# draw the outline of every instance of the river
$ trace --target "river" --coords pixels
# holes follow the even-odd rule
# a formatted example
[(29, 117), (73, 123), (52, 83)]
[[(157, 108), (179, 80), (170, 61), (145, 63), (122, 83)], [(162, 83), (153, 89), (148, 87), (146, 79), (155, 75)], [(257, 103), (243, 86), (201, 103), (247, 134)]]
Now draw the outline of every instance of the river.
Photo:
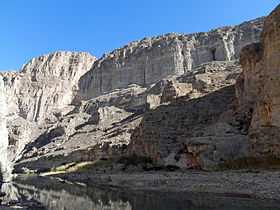
[(2, 190), (7, 194), (4, 199), (4, 203), (10, 207), (20, 205), (25, 206), (29, 210), (280, 210), (279, 201), (265, 200), (256, 200), (239, 196), (230, 197), (224, 195), (202, 194), (185, 193), (163, 192), (139, 191), (132, 191), (104, 188), (88, 187), (82, 184), (75, 184), (52, 178), (44, 177), (29, 177), (19, 179), (13, 183), (2, 185)]

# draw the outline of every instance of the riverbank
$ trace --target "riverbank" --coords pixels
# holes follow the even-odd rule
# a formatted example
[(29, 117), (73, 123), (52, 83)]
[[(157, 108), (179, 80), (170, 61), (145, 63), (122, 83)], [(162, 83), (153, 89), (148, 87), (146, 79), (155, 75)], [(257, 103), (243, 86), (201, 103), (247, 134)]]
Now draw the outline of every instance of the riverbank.
[(69, 181), (91, 186), (132, 190), (143, 190), (167, 192), (182, 192), (205, 193), (222, 194), (231, 197), (240, 197), (264, 199), (269, 199), (280, 200), (280, 171), (262, 171), (258, 170), (254, 171), (238, 170), (240, 171), (208, 172), (195, 171), (181, 172), (154, 172), (132, 173), (119, 173), (109, 174), (95, 173), (95, 174), (84, 172), (77, 172), (66, 174), (56, 174), (51, 176), (60, 178), (62, 182)]

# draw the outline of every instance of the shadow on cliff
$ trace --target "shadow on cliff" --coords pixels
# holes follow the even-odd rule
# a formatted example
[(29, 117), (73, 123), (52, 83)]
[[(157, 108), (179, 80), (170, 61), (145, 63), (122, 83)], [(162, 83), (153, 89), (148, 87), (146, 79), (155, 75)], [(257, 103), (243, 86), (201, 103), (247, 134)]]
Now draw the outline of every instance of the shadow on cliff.
[[(199, 137), (205, 135), (202, 130), (208, 126), (219, 121), (222, 118), (222, 121), (227, 121), (227, 123), (231, 124), (237, 123), (231, 120), (232, 118), (235, 100), (235, 90), (234, 86), (229, 86), (199, 98), (193, 99), (189, 99), (187, 96), (178, 98), (167, 105), (162, 105), (154, 110), (149, 111), (143, 114), (143, 118), (139, 127), (132, 131), (132, 143), (139, 141), (140, 142), (144, 139), (152, 139), (163, 142), (163, 146), (168, 150), (181, 144), (181, 139), (185, 137)], [(74, 151), (65, 156), (49, 158), (40, 157), (36, 160), (29, 161), (25, 163), (21, 163), (16, 166), (16, 170), (20, 170), (20, 167), (29, 167), (34, 170), (38, 167), (44, 166), (43, 172), (51, 168), (56, 167), (62, 164), (67, 164), (67, 162), (80, 161), (87, 161), (86, 158), (96, 158), (95, 154), (81, 155), (82, 151), (78, 154)], [(26, 151), (30, 151), (34, 147), (41, 147), (51, 142), (53, 138), (63, 135), (63, 130), (58, 129), (46, 134), (46, 133), (42, 135), (32, 143), (26, 146)], [(138, 119), (140, 116), (138, 112), (112, 126), (106, 133), (107, 138), (118, 135), (121, 130), (117, 127)], [(242, 128), (241, 122), (234, 125), (238, 130)], [(142, 130), (141, 135), (136, 135), (142, 125)], [(235, 131), (228, 130), (228, 134)], [(93, 149), (90, 153), (95, 153)], [(151, 137), (151, 132), (153, 133), (153, 137)], [(216, 141), (214, 137), (212, 141)], [(224, 114), (224, 117), (220, 116)]]
[[(34, 141), (27, 144), (24, 149), (23, 155), (33, 150), (36, 150), (47, 145), (52, 142), (53, 139), (64, 135), (65, 133), (65, 131), (63, 127), (57, 127), (49, 131), (47, 131), (42, 134), (36, 139)], [(33, 152), (36, 154), (36, 151)]]
[[(162, 105), (155, 109), (145, 113), (141, 124), (143, 132), (142, 135), (145, 135), (145, 131), (149, 134), (152, 129), (153, 133), (158, 132), (158, 136), (162, 138), (167, 137), (177, 138), (183, 135), (189, 137), (198, 137), (203, 134), (201, 129), (218, 122), (226, 122), (240, 130), (244, 127), (245, 123), (238, 119), (234, 119), (237, 112), (235, 89), (234, 85), (232, 85), (221, 89), (198, 98), (190, 99), (188, 96), (180, 97), (166, 105)], [(168, 135), (168, 131), (172, 135), (172, 131), (174, 131), (173, 136)]]
[(177, 98), (169, 104), (161, 106), (144, 114), (144, 116), (139, 126), (133, 132), (130, 143), (128, 147), (129, 155), (134, 155), (142, 157), (148, 157), (160, 164), (176, 166), (184, 168), (197, 168), (207, 170), (214, 170), (220, 164), (229, 160), (234, 160), (246, 156), (248, 153), (247, 129), (250, 118), (243, 117), (238, 109), (234, 85), (225, 87), (198, 98), (192, 99), (186, 96)]

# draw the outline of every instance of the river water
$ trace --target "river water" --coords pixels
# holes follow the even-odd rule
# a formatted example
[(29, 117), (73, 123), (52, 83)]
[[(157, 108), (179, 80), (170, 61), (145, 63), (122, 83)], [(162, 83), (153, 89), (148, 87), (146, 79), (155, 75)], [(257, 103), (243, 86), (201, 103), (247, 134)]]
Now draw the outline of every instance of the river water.
[(229, 197), (222, 195), (199, 194), (185, 193), (129, 191), (124, 190), (104, 189), (85, 186), (81, 184), (74, 184), (54, 179), (43, 177), (28, 177), (30, 178), (20, 179), (16, 183), (3, 185), (2, 188), (7, 194), (4, 200), (9, 207), (18, 205), (27, 206), (26, 209), (31, 210), (113, 210), (280, 210), (280, 205), (279, 201), (263, 200), (256, 200), (242, 197)]

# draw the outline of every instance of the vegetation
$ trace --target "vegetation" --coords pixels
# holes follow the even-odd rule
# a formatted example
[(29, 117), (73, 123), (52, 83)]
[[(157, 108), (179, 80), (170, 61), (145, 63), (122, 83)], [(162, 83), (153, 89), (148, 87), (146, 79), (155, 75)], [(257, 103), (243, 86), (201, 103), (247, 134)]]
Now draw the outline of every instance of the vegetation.
[(276, 157), (272, 156), (267, 156), (269, 157), (260, 157), (258, 158), (254, 157), (250, 157), (242, 158), (230, 161), (226, 161), (225, 163), (219, 165), (217, 169), (219, 170), (236, 169), (280, 169), (280, 159)]

